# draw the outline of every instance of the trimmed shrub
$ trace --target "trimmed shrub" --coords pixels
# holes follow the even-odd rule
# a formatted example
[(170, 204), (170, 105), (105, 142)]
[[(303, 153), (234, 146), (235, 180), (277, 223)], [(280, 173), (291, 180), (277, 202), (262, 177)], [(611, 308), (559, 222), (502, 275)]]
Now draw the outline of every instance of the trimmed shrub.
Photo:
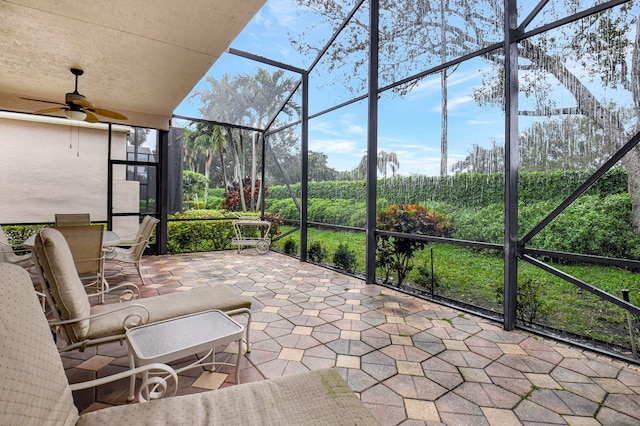
[[(221, 250), (226, 248), (230, 243), (235, 234), (232, 225), (232, 221), (236, 218), (232, 214), (218, 210), (190, 210), (170, 217), (170, 219), (203, 219), (201, 220), (168, 221), (168, 251), (173, 254), (180, 253)], [(205, 220), (207, 219), (229, 219), (227, 220)]]
[(183, 201), (183, 209), (194, 210), (203, 210), (204, 208), (204, 201), (196, 201), (187, 200)]
[(298, 243), (291, 238), (288, 238), (284, 243), (283, 247), (284, 253), (292, 255), (296, 255), (298, 252)]
[[(389, 179), (378, 179), (377, 197), (387, 199), (390, 204), (410, 204), (419, 203), (424, 204), (431, 201), (443, 202), (454, 206), (479, 208), (503, 202), (504, 196), (504, 173), (493, 174), (462, 174), (442, 177), (417, 175), (404, 177), (400, 176)], [(593, 173), (589, 170), (561, 170), (563, 171), (527, 172), (519, 173), (519, 189), (521, 199), (529, 203), (552, 199), (559, 200), (567, 197)], [(351, 202), (366, 202), (366, 181), (337, 181), (309, 182), (309, 198), (332, 199), (345, 199)], [(628, 184), (626, 172), (620, 167), (609, 171), (589, 189), (588, 194), (603, 196), (627, 192)], [(270, 197), (274, 199), (282, 199), (291, 198), (287, 186), (273, 186), (269, 188)], [(300, 184), (295, 184), (290, 186), (296, 196), (300, 198)]]
[(221, 209), (223, 203), (225, 199), (224, 197), (221, 197), (209, 195), (207, 199), (207, 209), (214, 210)]
[[(528, 246), (547, 250), (632, 259), (640, 259), (640, 236), (634, 232), (631, 223), (631, 214), (632, 200), (627, 193), (602, 197), (595, 195), (585, 195), (579, 198), (529, 242)], [(504, 243), (504, 216), (502, 204), (495, 204), (479, 210), (467, 209), (454, 214), (452, 236), (458, 239), (489, 242), (500, 244)], [(519, 222), (520, 236), (524, 236), (558, 205), (558, 201), (542, 201), (537, 203), (527, 204), (519, 203)]]
[[(401, 233), (444, 237), (448, 235), (445, 216), (436, 213), (419, 205), (392, 205), (378, 213), (377, 222), (377, 229)], [(425, 247), (427, 243), (407, 238), (402, 238), (383, 235), (376, 235), (377, 245), (376, 255), (377, 265), (384, 273), (384, 282), (388, 283), (395, 272), (397, 285), (403, 284), (413, 267), (413, 257), (415, 252)]]
[(279, 200), (270, 198), (266, 200), (265, 207), (271, 214), (280, 216), (283, 218), (295, 220), (299, 220), (300, 214), (296, 205), (295, 204), (293, 199), (289, 198)]
[[(544, 320), (549, 314), (550, 308), (546, 300), (546, 296), (544, 290), (545, 283), (536, 281), (529, 278), (518, 279), (518, 285), (516, 307), (516, 318), (526, 325), (531, 326), (536, 322)], [(496, 286), (496, 300), (499, 305), (504, 306), (504, 286)]]
[(357, 259), (355, 251), (349, 248), (348, 244), (340, 243), (338, 247), (334, 253), (332, 260), (334, 265), (338, 268), (350, 273), (355, 272), (356, 261)]
[(328, 254), (327, 249), (322, 246), (320, 242), (316, 242), (311, 244), (309, 248), (308, 253), (309, 260), (317, 263), (321, 263), (327, 258)]
[(583, 196), (567, 209), (535, 237), (531, 240), (531, 247), (592, 255), (623, 258), (639, 259), (640, 236), (633, 231), (631, 223), (631, 212), (632, 202), (630, 196), (626, 194), (617, 194), (602, 198), (598, 196)]

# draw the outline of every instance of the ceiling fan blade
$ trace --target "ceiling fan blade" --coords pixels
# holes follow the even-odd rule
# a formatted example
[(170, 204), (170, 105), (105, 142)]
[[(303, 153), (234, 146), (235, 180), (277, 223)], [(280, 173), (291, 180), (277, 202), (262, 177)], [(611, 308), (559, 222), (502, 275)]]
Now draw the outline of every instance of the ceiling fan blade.
[(34, 114), (47, 114), (64, 110), (64, 108), (58, 107), (54, 108), (52, 108), (36, 111), (35, 110)]
[(78, 100), (72, 100), (71, 103), (85, 108), (93, 109), (94, 107), (94, 105), (90, 102), (86, 100), (76, 99)]
[(129, 118), (124, 115), (117, 112), (99, 108), (92, 108), (92, 112), (94, 112), (97, 114), (110, 118), (121, 120), (126, 120)]
[(65, 106), (67, 105), (59, 102), (51, 101), (50, 101), (32, 98), (20, 97), (20, 99), (31, 101), (32, 101), (55, 104)]
[(99, 121), (98, 117), (91, 112), (87, 110), (83, 111), (86, 113), (86, 117), (84, 121), (91, 123), (95, 123), (99, 122)]

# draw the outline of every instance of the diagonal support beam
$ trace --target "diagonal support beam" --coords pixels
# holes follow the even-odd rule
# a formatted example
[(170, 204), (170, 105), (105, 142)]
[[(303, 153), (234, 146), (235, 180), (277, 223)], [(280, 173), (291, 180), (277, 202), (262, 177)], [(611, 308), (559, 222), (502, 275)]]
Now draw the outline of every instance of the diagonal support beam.
[(519, 241), (522, 247), (543, 229), (579, 197), (585, 192), (600, 178), (619, 161), (632, 149), (640, 142), (640, 133), (637, 133), (619, 150), (604, 164), (577, 189), (536, 226)]

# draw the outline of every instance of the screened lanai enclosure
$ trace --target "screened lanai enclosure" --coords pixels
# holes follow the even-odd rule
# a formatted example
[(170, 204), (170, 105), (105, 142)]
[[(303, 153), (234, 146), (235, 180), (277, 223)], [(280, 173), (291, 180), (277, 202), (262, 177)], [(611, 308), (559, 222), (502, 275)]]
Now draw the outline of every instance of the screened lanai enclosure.
[(447, 0), (427, 1), (297, 1), (295, 12), (287, 11), (289, 33), (279, 35), (297, 50), (297, 57), (231, 48), (189, 96), (194, 113), (173, 118), (183, 129), (185, 180), (191, 171), (206, 175), (207, 191), (184, 189), (188, 207), (198, 207), (190, 193), (205, 207), (257, 213), (278, 224), (279, 235), (272, 235), (272, 249), (363, 277), (369, 283), (378, 283), (503, 321), (505, 330), (521, 327), (637, 361), (640, 249), (640, 152), (636, 146), (639, 139), (640, 87), (638, 6), (632, 2)]
[[(638, 362), (640, 238), (640, 153), (637, 149), (640, 105), (638, 6), (632, 2), (532, 1), (361, 1), (355, 2), (292, 0), (267, 2), (270, 14), (257, 16), (262, 33), (247, 28), (184, 102), (192, 108), (177, 108), (171, 131), (117, 125), (80, 124), (48, 117), (0, 112), (4, 165), (2, 226), (48, 224), (54, 210), (88, 210), (93, 220), (123, 235), (135, 234), (140, 217), (149, 214), (161, 218), (156, 237), (156, 253), (232, 248), (229, 222), (237, 215), (258, 215), (272, 223), (271, 249), (358, 276), (363, 279), (501, 321), (506, 329), (521, 327)], [(42, 156), (41, 139), (49, 142), (47, 154)]]

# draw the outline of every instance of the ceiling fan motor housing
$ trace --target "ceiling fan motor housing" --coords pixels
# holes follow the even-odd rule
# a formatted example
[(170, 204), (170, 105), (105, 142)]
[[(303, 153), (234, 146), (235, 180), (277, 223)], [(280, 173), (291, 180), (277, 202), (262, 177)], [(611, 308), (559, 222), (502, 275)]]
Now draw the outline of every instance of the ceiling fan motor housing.
[(86, 101), (86, 97), (77, 92), (74, 92), (70, 93), (66, 93), (65, 98), (65, 102), (70, 105), (75, 103), (73, 102), (78, 101)]

